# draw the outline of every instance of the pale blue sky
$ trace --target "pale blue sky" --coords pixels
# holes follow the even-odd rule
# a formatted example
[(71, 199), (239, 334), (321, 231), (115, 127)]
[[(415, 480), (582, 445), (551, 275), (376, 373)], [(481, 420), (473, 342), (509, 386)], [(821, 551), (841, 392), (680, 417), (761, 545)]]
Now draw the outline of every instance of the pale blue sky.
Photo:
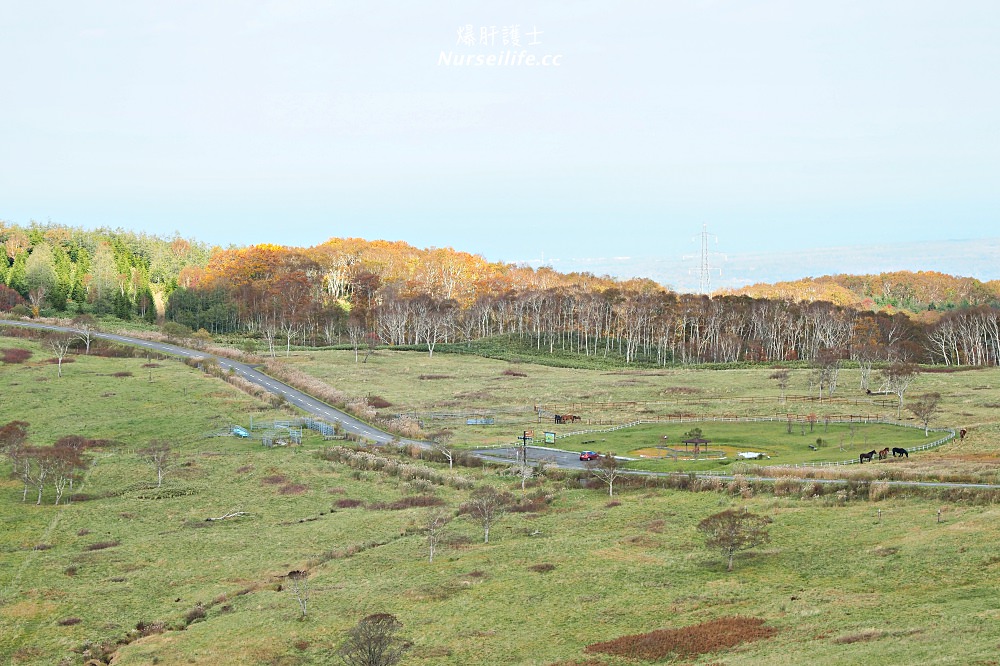
[[(649, 2), (129, 2), (8, 2), (0, 15), (0, 219), (23, 223), (32, 218), (82, 226), (110, 225), (187, 235), (214, 243), (272, 242), (310, 246), (333, 236), (401, 239), (419, 246), (451, 246), (501, 260), (642, 255), (675, 258), (698, 251), (692, 237), (707, 223), (725, 252), (997, 236), (1000, 205), (1000, 2), (704, 0)], [(441, 53), (489, 56), (506, 50), (561, 57), (559, 66), (440, 66)], [(468, 25), (497, 31), (492, 46), (458, 44), (458, 28)], [(522, 47), (502, 46), (502, 30), (518, 25)]]

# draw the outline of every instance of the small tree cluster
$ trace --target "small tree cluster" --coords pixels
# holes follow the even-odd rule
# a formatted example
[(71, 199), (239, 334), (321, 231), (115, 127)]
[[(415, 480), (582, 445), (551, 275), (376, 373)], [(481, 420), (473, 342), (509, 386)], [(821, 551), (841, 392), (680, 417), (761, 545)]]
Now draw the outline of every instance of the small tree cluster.
[(90, 464), (83, 452), (91, 445), (92, 441), (79, 436), (71, 436), (63, 437), (50, 447), (37, 447), (29, 445), (27, 441), (28, 422), (13, 421), (0, 428), (0, 449), (11, 462), (14, 474), (23, 482), (22, 501), (26, 501), (30, 489), (37, 489), (36, 506), (41, 504), (45, 488), (51, 484), (55, 493), (55, 504), (59, 504), (67, 488), (72, 489), (74, 482)]

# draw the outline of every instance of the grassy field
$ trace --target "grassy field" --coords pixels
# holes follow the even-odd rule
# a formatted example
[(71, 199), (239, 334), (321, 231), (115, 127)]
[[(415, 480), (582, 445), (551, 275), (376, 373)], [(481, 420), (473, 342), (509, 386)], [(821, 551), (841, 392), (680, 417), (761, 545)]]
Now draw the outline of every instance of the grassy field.
[[(429, 429), (454, 428), (460, 440), (472, 444), (507, 442), (524, 427), (567, 432), (586, 426), (680, 416), (782, 416), (786, 414), (826, 416), (866, 415), (896, 418), (896, 396), (869, 396), (860, 390), (857, 369), (842, 369), (834, 400), (808, 400), (810, 369), (790, 369), (790, 382), (783, 401), (779, 387), (768, 377), (774, 370), (765, 367), (721, 370), (674, 368), (652, 370), (564, 368), (509, 362), (466, 355), (420, 353), (411, 351), (380, 350), (365, 363), (355, 363), (353, 351), (293, 352), (286, 362), (330, 384), (358, 396), (380, 396), (391, 405), (378, 411), (384, 414), (417, 413)], [(932, 421), (932, 425), (971, 427), (995, 422), (1000, 400), (995, 392), (1000, 386), (1000, 369), (992, 368), (952, 372), (925, 372), (916, 377), (906, 396), (935, 391), (944, 395), (940, 413)], [(466, 417), (481, 413), (495, 418), (496, 426), (465, 426)], [(579, 424), (554, 425), (553, 414), (573, 413), (583, 418)], [(915, 423), (912, 414), (903, 409), (902, 420)], [(540, 421), (536, 409), (545, 410)]]
[[(901, 494), (882, 499), (875, 484), (835, 490), (793, 480), (776, 496), (744, 483), (702, 493), (631, 487), (609, 503), (606, 492), (557, 473), (527, 490), (539, 498), (532, 511), (508, 513), (483, 545), (480, 526), (460, 516), (449, 527), (448, 543), (430, 564), (423, 530), (429, 508), (379, 509), (378, 505), (429, 495), (453, 513), (469, 493), (444, 485), (326, 462), (315, 454), (324, 444), (309, 438), (302, 447), (265, 449), (231, 438), (204, 439), (201, 434), (254, 413), (272, 419), (265, 405), (172, 360), (147, 369), (145, 359), (75, 358), (60, 380), (38, 344), (0, 337), (0, 347), (27, 347), (35, 353), (28, 365), (0, 365), (0, 422), (28, 420), (33, 443), (46, 444), (67, 433), (119, 440), (99, 452), (78, 491), (87, 499), (63, 506), (21, 504), (19, 482), (6, 478), (7, 462), (0, 463), (0, 664), (83, 664), (85, 646), (96, 656), (105, 641), (123, 641), (114, 664), (277, 664), (291, 666), (340, 663), (333, 654), (347, 629), (369, 612), (394, 612), (413, 646), (403, 664), (555, 664), (596, 658), (583, 652), (588, 644), (630, 634), (735, 615), (759, 617), (778, 630), (774, 638), (676, 663), (715, 664), (990, 664), (1000, 643), (997, 572), (1000, 508)], [(601, 380), (604, 371), (573, 371), (457, 357), (433, 358), (434, 372), (415, 366), (419, 356), (379, 354), (371, 363), (367, 390), (398, 404), (439, 401), (462, 380), (483, 385), (551, 376), (551, 391)], [(772, 543), (737, 557), (735, 572), (727, 573), (720, 553), (705, 550), (695, 527), (703, 517), (726, 508), (743, 508), (772, 517)], [(155, 437), (173, 440), (179, 453), (162, 489), (156, 489), (153, 471), (130, 452)], [(638, 378), (710, 391), (754, 384), (753, 376), (686, 372)], [(949, 455), (984, 461), (995, 451), (996, 426), (984, 425)], [(304, 621), (283, 574), (310, 570), (309, 612)], [(456, 468), (455, 473), (520, 494), (519, 483), (488, 471)], [(967, 378), (985, 372), (922, 376), (918, 381), (957, 380), (952, 394), (985, 397)], [(824, 432), (789, 435), (778, 425), (759, 437), (812, 442)], [(393, 395), (388, 363), (412, 364)], [(526, 395), (523, 383), (496, 392), (498, 404)], [(705, 424), (705, 435), (723, 442), (722, 424)], [(600, 655), (593, 663), (614, 666), (638, 663)], [(419, 373), (455, 375), (452, 379), (418, 380)], [(246, 514), (214, 523), (205, 520), (234, 511)], [(501, 374), (513, 366), (528, 378)], [(465, 379), (457, 364), (479, 379)]]
[[(703, 422), (647, 424), (610, 432), (575, 435), (557, 440), (555, 446), (572, 450), (593, 450), (640, 459), (628, 467), (661, 471), (720, 469), (737, 459), (737, 452), (750, 451), (766, 454), (764, 464), (775, 465), (854, 459), (859, 453), (895, 447), (908, 448), (934, 440), (938, 434), (925, 438), (922, 430), (882, 424), (828, 424), (818, 423), (812, 429), (806, 424), (794, 424), (791, 434), (784, 422)], [(700, 458), (696, 459), (691, 445), (684, 446), (685, 434), (696, 425), (704, 431), (702, 437), (711, 443), (701, 446)]]

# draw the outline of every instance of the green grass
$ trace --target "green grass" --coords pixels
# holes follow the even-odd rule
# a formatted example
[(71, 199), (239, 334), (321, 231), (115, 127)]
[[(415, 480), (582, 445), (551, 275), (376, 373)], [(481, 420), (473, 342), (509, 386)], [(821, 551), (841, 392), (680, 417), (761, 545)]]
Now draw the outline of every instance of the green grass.
[[(670, 416), (775, 416), (816, 414), (821, 421), (824, 416), (868, 415), (896, 419), (895, 396), (869, 396), (860, 390), (857, 369), (842, 369), (834, 400), (808, 401), (810, 369), (792, 369), (787, 401), (782, 401), (780, 390), (769, 377), (771, 368), (745, 368), (709, 371), (689, 368), (596, 370), (515, 363), (469, 355), (381, 350), (366, 363), (355, 363), (353, 352), (341, 350), (293, 353), (287, 362), (333, 386), (357, 396), (378, 395), (392, 404), (380, 414), (417, 413), (427, 430), (454, 429), (456, 444), (468, 446), (512, 442), (521, 429), (550, 430), (561, 433), (592, 427)], [(935, 391), (943, 393), (942, 410), (932, 421), (931, 426), (971, 426), (995, 422), (998, 402), (994, 388), (1000, 385), (1000, 368), (951, 373), (921, 373), (906, 395)], [(479, 412), (495, 417), (495, 426), (466, 426), (466, 417)], [(579, 424), (554, 425), (551, 413), (571, 413), (583, 417)], [(911, 414), (903, 409), (901, 420), (915, 423)], [(539, 421), (536, 406), (546, 411)]]
[[(582, 490), (575, 479), (546, 479), (537, 489), (553, 497), (543, 513), (509, 513), (493, 530), (487, 546), (477, 525), (458, 517), (449, 528), (457, 544), (442, 548), (431, 565), (419, 526), (428, 510), (379, 511), (335, 508), (338, 499), (382, 502), (432, 491), (453, 510), (468, 494), (324, 461), (311, 452), (323, 444), (310, 438), (303, 447), (266, 450), (238, 440), (200, 438), (220, 422), (243, 422), (250, 411), (273, 418), (258, 402), (177, 362), (162, 361), (150, 384), (137, 359), (78, 358), (56, 379), (53, 365), (0, 366), (0, 423), (19, 418), (30, 421), (32, 441), (44, 445), (67, 433), (122, 441), (99, 453), (79, 491), (94, 499), (63, 506), (21, 504), (19, 483), (0, 476), (0, 664), (81, 664), (81, 646), (123, 637), (140, 622), (163, 622), (170, 630), (122, 646), (115, 663), (124, 666), (156, 664), (335, 664), (334, 651), (348, 628), (369, 612), (394, 612), (414, 645), (403, 664), (544, 664), (584, 658), (584, 646), (619, 636), (739, 614), (763, 618), (780, 631), (774, 638), (682, 663), (743, 665), (798, 664), (987, 664), (994, 659), (1000, 634), (996, 603), (1000, 509), (901, 495), (876, 503), (837, 495), (781, 497), (636, 488), (625, 491), (611, 507), (603, 490)], [(695, 527), (701, 518), (725, 508), (741, 507), (773, 517), (771, 544), (737, 557), (736, 571), (727, 574), (722, 556), (705, 550)], [(161, 491), (149, 487), (154, 472), (129, 451), (153, 438), (173, 438), (180, 454)], [(300, 622), (296, 603), (278, 576), (311, 565), (310, 616)], [(797, 447), (825, 433), (785, 435), (783, 423), (754, 436)], [(460, 357), (483, 385), (510, 365)], [(701, 425), (708, 439), (741, 438), (748, 429), (726, 434), (718, 423)], [(649, 377), (650, 381), (699, 383), (698, 373)], [(36, 343), (0, 338), (0, 346), (28, 346), (41, 360), (47, 356)], [(607, 375), (555, 375), (569, 387)], [(480, 479), (520, 493), (515, 481), (489, 474)], [(625, 432), (639, 443), (662, 434), (656, 428)], [(566, 370), (519, 365), (533, 379)], [(185, 616), (201, 603), (207, 616), (183, 629)], [(215, 523), (204, 522), (235, 509), (247, 516)], [(705, 391), (717, 389), (723, 371), (706, 378)], [(985, 456), (990, 447), (976, 439), (974, 453)], [(113, 548), (86, 550), (97, 542), (118, 542)], [(531, 570), (537, 564), (555, 565), (548, 573)], [(296, 495), (281, 492), (294, 484), (303, 487)], [(614, 666), (636, 662), (603, 658)]]
[[(811, 433), (808, 424), (794, 424), (790, 435), (787, 430), (787, 422), (703, 422), (699, 423), (677, 423), (645, 424), (616, 431), (575, 435), (557, 440), (555, 446), (572, 450), (595, 450), (628, 457), (646, 456), (642, 460), (628, 464), (630, 468), (668, 471), (718, 469), (736, 460), (736, 452), (751, 451), (765, 453), (769, 459), (758, 464), (778, 465), (856, 459), (859, 453), (895, 447), (910, 448), (927, 442), (922, 430), (882, 424), (857, 424), (853, 428), (848, 424), (815, 424)], [(707, 453), (714, 459), (695, 460), (692, 446), (684, 446), (685, 434), (696, 426), (703, 430), (702, 438), (710, 440)], [(678, 453), (676, 460), (671, 459), (671, 451), (657, 450), (656, 446), (666, 446)], [(823, 445), (817, 445), (817, 439), (823, 439)], [(651, 459), (662, 453), (663, 459)], [(931, 441), (940, 435), (932, 433)]]

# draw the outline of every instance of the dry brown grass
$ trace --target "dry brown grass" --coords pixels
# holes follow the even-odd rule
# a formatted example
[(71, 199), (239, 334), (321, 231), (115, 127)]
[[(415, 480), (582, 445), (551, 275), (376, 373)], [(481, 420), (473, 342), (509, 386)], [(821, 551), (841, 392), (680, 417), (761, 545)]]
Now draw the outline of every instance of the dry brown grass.
[(770, 638), (777, 633), (777, 629), (765, 625), (765, 620), (759, 618), (731, 616), (677, 629), (662, 629), (642, 634), (631, 635), (590, 645), (585, 648), (587, 653), (599, 652), (611, 655), (652, 661), (664, 659), (672, 655), (691, 657), (734, 647), (742, 643)]

